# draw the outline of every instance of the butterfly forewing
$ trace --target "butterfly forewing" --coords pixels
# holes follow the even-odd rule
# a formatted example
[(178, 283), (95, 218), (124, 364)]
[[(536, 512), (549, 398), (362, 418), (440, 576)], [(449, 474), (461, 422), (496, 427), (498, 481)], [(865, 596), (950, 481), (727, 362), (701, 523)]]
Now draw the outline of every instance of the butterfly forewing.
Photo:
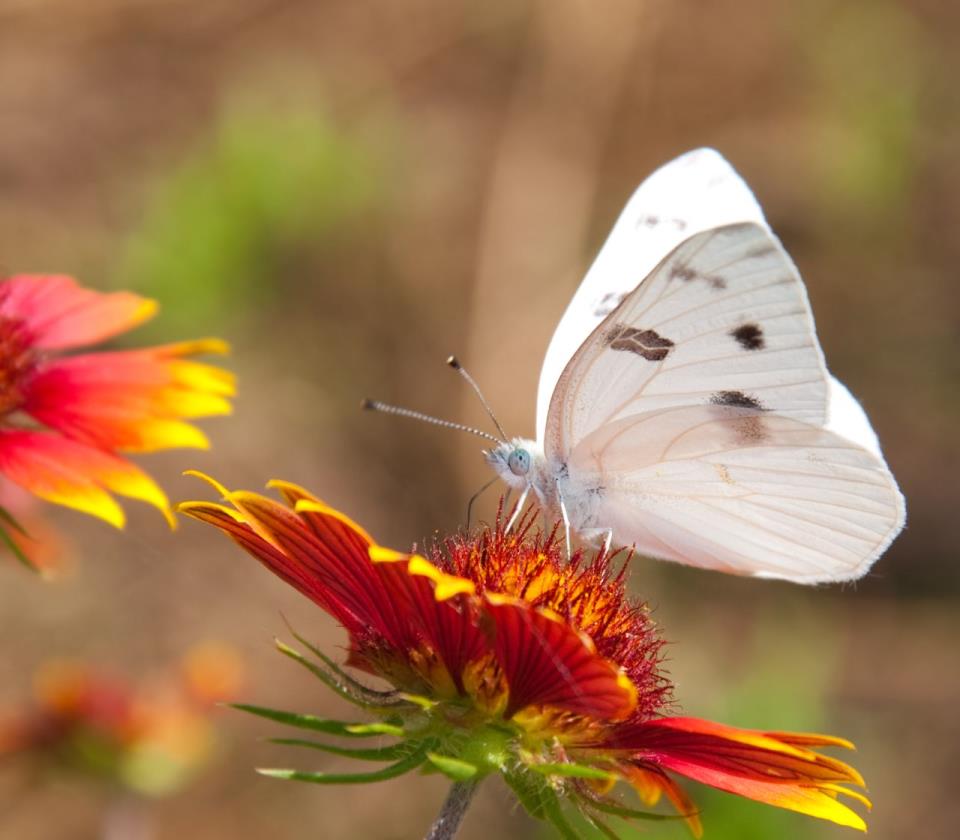
[(646, 555), (722, 571), (810, 583), (854, 579), (862, 575), (903, 526), (903, 500), (892, 477), (878, 456), (833, 433), (793, 418), (736, 406), (700, 405), (655, 410), (604, 425), (581, 440), (570, 454), (560, 489), (573, 501), (571, 517), (578, 521), (580, 529), (612, 529), (618, 544), (633, 545)]
[(554, 391), (544, 441), (547, 456), (562, 459), (593, 431), (627, 417), (673, 406), (723, 406), (778, 414), (818, 426), (825, 424), (827, 408), (828, 376), (817, 340), (804, 286), (792, 261), (766, 227), (751, 222), (721, 227), (695, 235), (673, 250), (651, 274), (599, 325), (569, 361)]
[(705, 148), (691, 151), (667, 163), (648, 177), (633, 194), (570, 303), (551, 340), (540, 376), (537, 404), (537, 431), (539, 439), (543, 439), (549, 404), (557, 382), (570, 357), (602, 320), (652, 271), (665, 255), (687, 238), (704, 230), (736, 222), (751, 221), (765, 225), (763, 214), (750, 189), (725, 159), (714, 150)]

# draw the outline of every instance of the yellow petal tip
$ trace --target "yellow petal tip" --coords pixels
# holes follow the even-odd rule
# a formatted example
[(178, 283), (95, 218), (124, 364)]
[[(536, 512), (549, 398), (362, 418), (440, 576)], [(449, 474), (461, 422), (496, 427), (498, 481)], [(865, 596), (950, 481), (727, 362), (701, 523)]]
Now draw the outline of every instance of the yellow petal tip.
[(204, 481), (213, 487), (221, 496), (225, 498), (230, 495), (230, 491), (223, 485), (215, 479), (199, 470), (190, 469), (181, 473), (185, 476), (189, 476), (198, 478)]
[[(376, 545), (371, 545), (368, 550), (370, 560), (375, 563), (388, 563), (404, 561), (409, 559), (411, 555), (382, 546)], [(300, 509), (299, 503), (296, 509)]]
[(408, 572), (412, 575), (425, 576), (435, 584), (435, 597), (437, 601), (443, 601), (460, 594), (474, 595), (476, 591), (475, 585), (472, 581), (458, 576), (445, 573), (425, 558), (419, 555), (413, 555), (410, 559), (408, 565)]

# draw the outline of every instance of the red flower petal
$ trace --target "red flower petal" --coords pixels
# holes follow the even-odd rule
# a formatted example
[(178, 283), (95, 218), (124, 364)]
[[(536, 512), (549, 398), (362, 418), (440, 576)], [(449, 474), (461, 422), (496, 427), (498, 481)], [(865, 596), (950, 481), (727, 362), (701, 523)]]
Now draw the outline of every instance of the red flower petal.
[[(303, 569), (288, 559), (284, 553), (260, 536), (233, 510), (218, 504), (206, 502), (185, 502), (177, 506), (178, 511), (198, 520), (214, 525), (234, 540), (238, 545), (257, 559), (279, 577), (306, 595), (336, 616), (334, 608), (321, 600), (321, 596), (312, 589), (309, 577), (305, 575)], [(353, 620), (348, 613), (342, 620)]]
[(109, 450), (146, 451), (178, 447), (207, 448), (207, 439), (200, 430), (179, 418), (229, 413), (232, 384), (225, 372), (211, 366), (168, 357), (159, 349), (81, 355), (48, 362), (28, 379), (22, 409), (41, 423), (69, 437)]
[(130, 292), (101, 293), (81, 287), (70, 277), (55, 275), (21, 275), (8, 278), (0, 287), (0, 315), (23, 321), (31, 332), (34, 346), (41, 349), (64, 349), (92, 344), (126, 331), (150, 318), (157, 311), (155, 302)]
[(679, 814), (683, 816), (695, 838), (700, 838), (704, 832), (696, 806), (684, 790), (664, 772), (658, 768), (631, 766), (627, 765), (620, 768), (623, 775), (634, 788), (646, 806), (655, 806), (661, 794), (665, 794)]
[(509, 686), (509, 701), (504, 716), (508, 718), (529, 705), (551, 705), (577, 713), (613, 720), (625, 717), (634, 709), (637, 699), (636, 692), (629, 680), (613, 665), (596, 653), (591, 643), (576, 632), (573, 627), (548, 611), (534, 608), (522, 600), (488, 593), (486, 609), (493, 619), (495, 627), (495, 652)]
[[(643, 743), (643, 748), (658, 751), (665, 748), (674, 754), (689, 753), (705, 756), (718, 765), (735, 771), (754, 772), (778, 780), (815, 780), (849, 782), (863, 786), (863, 779), (855, 769), (840, 760), (813, 752), (799, 745), (850, 746), (849, 742), (825, 736), (768, 733), (742, 729), (695, 718), (678, 717), (658, 719), (620, 728), (615, 736), (616, 742), (630, 748), (630, 744)], [(776, 756), (776, 765), (770, 765), (770, 755)]]
[(806, 749), (804, 745), (834, 745), (847, 743), (826, 736), (789, 734), (782, 738), (773, 733), (739, 729), (693, 718), (666, 718), (622, 725), (616, 729), (605, 747), (629, 750), (640, 765), (663, 768), (719, 789), (779, 807), (797, 811), (865, 831), (865, 824), (861, 817), (837, 799), (838, 794), (844, 794), (869, 804), (862, 794), (844, 789), (843, 784), (863, 785), (862, 777), (854, 768), (836, 759)]
[(352, 636), (351, 663), (370, 668), (356, 642), (377, 634), (378, 639), (405, 657), (429, 647), (446, 669), (457, 692), (464, 693), (463, 673), (467, 664), (489, 651), (487, 638), (477, 625), (474, 608), (462, 599), (449, 597), (458, 582), (442, 573), (422, 558), (380, 549), (361, 527), (299, 486), (279, 481), (270, 482), (296, 510), (292, 510), (255, 493), (231, 492), (207, 478), (237, 509), (237, 513), (220, 505), (203, 502), (187, 502), (178, 507), (183, 513), (217, 526), (270, 569), (339, 620)]
[(166, 496), (153, 480), (132, 463), (102, 451), (47, 432), (7, 429), (0, 431), (0, 471), (9, 479), (40, 498), (77, 509), (101, 518), (118, 527), (124, 525), (124, 513), (107, 491), (144, 501), (157, 507), (172, 521)]
[(478, 626), (474, 603), (467, 599), (449, 596), (447, 591), (453, 576), (445, 575), (423, 557), (406, 555), (375, 548), (370, 553), (381, 569), (388, 570), (394, 562), (394, 568), (403, 572), (394, 585), (397, 590), (403, 590), (409, 613), (414, 618), (421, 637), (440, 659), (460, 694), (466, 693), (463, 678), (465, 668), (469, 663), (478, 659), (489, 650), (488, 640)]
[[(411, 642), (408, 616), (392, 590), (387, 587), (383, 576), (369, 560), (368, 552), (371, 542), (365, 532), (343, 515), (331, 510), (298, 515), (280, 504), (255, 493), (235, 492), (226, 496), (236, 507), (249, 527), (277, 551), (264, 553), (253, 549), (255, 556), (332, 614), (352, 633), (377, 633), (388, 645), (404, 651)], [(191, 506), (185, 506), (184, 512), (192, 514)], [(283, 562), (278, 562), (277, 553), (283, 556)]]

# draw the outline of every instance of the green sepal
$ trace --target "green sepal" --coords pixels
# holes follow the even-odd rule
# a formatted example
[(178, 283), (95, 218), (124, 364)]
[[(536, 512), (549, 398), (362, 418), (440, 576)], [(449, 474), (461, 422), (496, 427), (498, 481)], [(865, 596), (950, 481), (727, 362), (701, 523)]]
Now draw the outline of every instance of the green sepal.
[(516, 773), (504, 772), (504, 780), (513, 791), (522, 807), (533, 818), (543, 820), (545, 816), (541, 799), (541, 790), (547, 786), (547, 782), (543, 779), (521, 771)]
[(546, 778), (525, 771), (504, 773), (504, 779), (528, 814), (533, 818), (549, 822), (565, 840), (578, 840), (579, 836), (563, 814), (560, 800)]
[(229, 704), (232, 708), (283, 724), (303, 729), (346, 737), (371, 737), (377, 735), (403, 735), (403, 731), (400, 727), (386, 723), (353, 723), (319, 718), (308, 714), (300, 714), (247, 704)]
[(398, 693), (394, 690), (388, 691), (379, 691), (366, 686), (344, 670), (318, 648), (294, 630), (290, 624), (284, 620), (295, 639), (306, 647), (311, 653), (322, 661), (329, 669), (354, 690), (354, 692), (372, 703), (389, 701), (395, 699)]
[(619, 817), (625, 820), (671, 821), (684, 819), (689, 815), (677, 814), (660, 814), (638, 810), (617, 804), (606, 798), (595, 798), (587, 796), (579, 797), (585, 808), (594, 809), (613, 816)]
[(404, 702), (390, 701), (381, 702), (366, 699), (358, 692), (351, 689), (338, 677), (329, 673), (307, 659), (298, 651), (279, 640), (275, 640), (275, 646), (282, 654), (292, 659), (310, 672), (345, 700), (359, 707), (369, 710), (377, 710), (384, 711), (401, 705), (405, 706), (410, 705)]
[(377, 782), (397, 777), (415, 769), (425, 762), (428, 745), (423, 745), (415, 753), (406, 758), (380, 770), (368, 773), (348, 774), (332, 774), (320, 772), (311, 772), (288, 769), (258, 768), (257, 772), (263, 775), (275, 778), (319, 784), (361, 784)]
[(438, 702), (421, 695), (411, 694), (404, 692), (399, 692), (397, 697), (407, 702), (418, 706), (424, 710), (429, 712), (438, 705)]
[(356, 724), (352, 724), (347, 727), (347, 732), (352, 735), (367, 737), (374, 735), (386, 735), (398, 737), (402, 737), (406, 734), (404, 729), (399, 725), (386, 722), (371, 722), (373, 723)]
[(542, 798), (545, 817), (565, 840), (579, 840), (579, 835), (567, 820), (563, 813), (561, 803), (553, 788), (547, 787), (544, 792)]
[(619, 835), (596, 815), (587, 813), (582, 814), (589, 823), (609, 840), (623, 840)]
[(427, 752), (426, 757), (435, 768), (455, 782), (464, 782), (473, 779), (477, 774), (479, 770), (477, 766), (469, 762), (431, 752)]
[(29, 539), (29, 535), (16, 519), (5, 509), (0, 506), (0, 539), (20, 563), (33, 572), (37, 573), (41, 571), (28, 557), (7, 529), (8, 528)]
[(29, 537), (28, 533), (15, 517), (4, 508), (0, 506), (0, 521), (14, 530), (23, 536)]
[(271, 738), (269, 743), (307, 748), (365, 761), (394, 761), (404, 758), (416, 750), (419, 744), (407, 742), (376, 748), (350, 748), (327, 744), (304, 739), (290, 738)]
[(617, 775), (609, 771), (587, 765), (563, 762), (565, 763), (552, 763), (530, 764), (526, 768), (543, 776), (557, 776), (607, 781), (619, 779)]

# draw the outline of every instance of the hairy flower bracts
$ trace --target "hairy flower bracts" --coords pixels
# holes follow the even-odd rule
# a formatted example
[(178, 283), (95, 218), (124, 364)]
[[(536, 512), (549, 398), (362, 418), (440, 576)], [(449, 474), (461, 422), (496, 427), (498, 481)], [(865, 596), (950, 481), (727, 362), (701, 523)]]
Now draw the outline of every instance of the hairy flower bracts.
[[(207, 447), (204, 433), (186, 420), (229, 412), (234, 388), (232, 376), (219, 368), (190, 359), (197, 354), (226, 352), (223, 341), (209, 339), (131, 350), (62, 355), (66, 351), (101, 342), (139, 325), (157, 312), (155, 302), (128, 292), (100, 293), (79, 286), (73, 279), (63, 276), (19, 275), (0, 281), (0, 475), (42, 499), (77, 509), (122, 527), (125, 515), (111, 494), (142, 500), (159, 508), (172, 524), (169, 502), (160, 487), (143, 471), (117, 453), (154, 451), (175, 447)], [(15, 524), (5, 520), (0, 529), (6, 535)], [(9, 547), (23, 559), (10, 539)]]
[(109, 675), (88, 663), (63, 660), (46, 662), (36, 674), (33, 701), (17, 709), (0, 711), (0, 762), (17, 760), (26, 770), (94, 780), (133, 793), (155, 796), (176, 792), (211, 759), (216, 740), (212, 716), (216, 704), (234, 695), (242, 678), (242, 663), (231, 649), (217, 643), (205, 643), (191, 650), (178, 668), (160, 673), (138, 683)]
[(281, 742), (387, 764), (373, 773), (339, 774), (290, 770), (263, 770), (267, 775), (319, 783), (378, 781), (418, 768), (443, 772), (462, 784), (496, 773), (502, 775), (531, 815), (552, 822), (564, 836), (577, 836), (564, 801), (574, 804), (582, 817), (613, 837), (608, 819), (672, 819), (630, 807), (613, 794), (617, 781), (633, 787), (648, 808), (665, 795), (698, 836), (701, 830), (697, 810), (673, 777), (678, 774), (732, 793), (863, 829), (863, 819), (837, 799), (843, 793), (868, 805), (866, 798), (846, 786), (864, 784), (854, 768), (814, 751), (819, 746), (850, 746), (846, 741), (824, 736), (742, 730), (692, 718), (667, 716), (672, 688), (659, 668), (662, 642), (646, 607), (630, 600), (609, 555), (577, 552), (568, 560), (555, 538), (533, 533), (529, 518), (509, 532), (502, 525), (445, 541), (426, 556), (401, 553), (379, 546), (359, 525), (294, 484), (271, 482), (286, 504), (249, 492), (231, 492), (208, 478), (229, 505), (197, 501), (180, 504), (180, 511), (221, 529), (255, 558), (335, 617), (349, 633), (348, 665), (385, 679), (393, 689), (377, 692), (363, 685), (296, 633), (314, 659), (278, 642), (280, 651), (304, 665), (340, 695), (378, 717), (377, 722), (346, 723), (248, 705), (242, 709), (305, 730), (350, 738), (395, 735), (396, 745), (364, 749), (293, 737)]

